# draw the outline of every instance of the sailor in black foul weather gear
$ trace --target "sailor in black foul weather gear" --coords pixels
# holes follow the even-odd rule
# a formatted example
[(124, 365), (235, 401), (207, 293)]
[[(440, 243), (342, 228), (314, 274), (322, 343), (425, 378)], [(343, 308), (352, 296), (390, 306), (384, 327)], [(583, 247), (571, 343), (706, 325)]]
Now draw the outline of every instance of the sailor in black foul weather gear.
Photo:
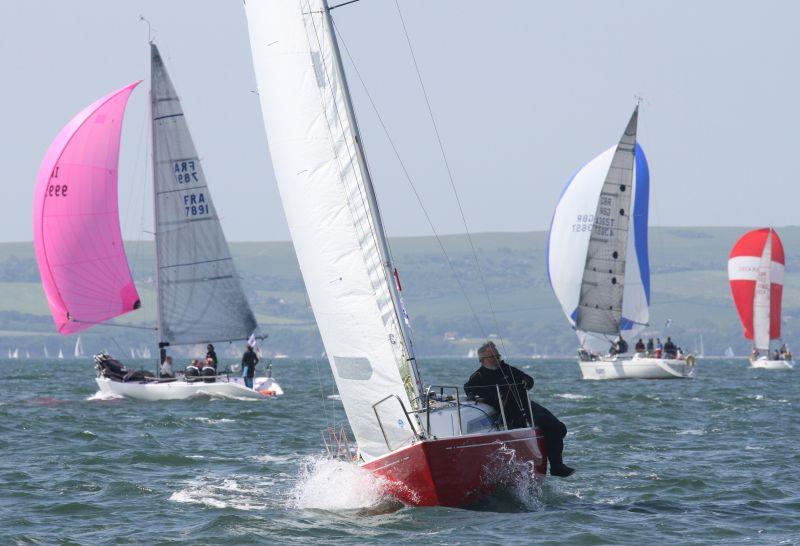
[(218, 359), (213, 345), (212, 344), (208, 344), (207, 346), (207, 350), (206, 359), (212, 359), (213, 363), (213, 366), (216, 370), (218, 363)]
[(252, 346), (248, 345), (247, 349), (242, 358), (242, 375), (248, 388), (253, 388), (253, 380), (255, 373), (255, 368), (259, 360)]
[[(552, 475), (564, 477), (571, 475), (575, 470), (564, 464), (562, 458), (563, 440), (567, 432), (566, 426), (544, 407), (531, 401), (530, 409), (533, 415), (529, 414), (527, 393), (534, 385), (533, 378), (502, 360), (493, 342), (488, 342), (479, 349), (478, 354), (481, 367), (472, 374), (464, 387), (466, 395), (473, 399), (479, 399), (499, 410), (502, 406), (509, 429), (531, 427), (531, 416), (533, 424), (542, 430), (547, 446), (547, 453)], [(498, 401), (498, 386), (500, 397)]]

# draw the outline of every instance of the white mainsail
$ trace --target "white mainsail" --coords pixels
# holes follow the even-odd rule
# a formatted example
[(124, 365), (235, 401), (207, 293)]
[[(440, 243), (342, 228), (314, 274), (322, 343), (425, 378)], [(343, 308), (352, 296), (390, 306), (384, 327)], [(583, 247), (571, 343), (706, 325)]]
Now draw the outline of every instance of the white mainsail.
[(770, 229), (760, 260), (757, 272), (753, 304), (753, 339), (756, 350), (769, 351), (770, 336), (771, 279), (772, 257), (772, 229)]
[(316, 319), (343, 404), (363, 459), (367, 462), (413, 439), (413, 429), (422, 429), (416, 417), (407, 418), (405, 411), (416, 407), (420, 389), (410, 341), (398, 311), (398, 300), (383, 230), (355, 120), (326, 2), (322, 0), (276, 0), (245, 3), (258, 90), (275, 173), (298, 260)]
[(614, 154), (603, 184), (595, 212), (584, 269), (576, 321), (577, 329), (587, 332), (616, 335), (620, 332), (622, 313), (624, 281), (631, 202), (638, 111), (638, 107), (634, 111)]
[[(634, 112), (619, 143), (597, 156), (579, 170), (567, 183), (555, 209), (548, 238), (547, 256), (548, 274), (552, 286), (565, 314), (584, 345), (593, 350), (604, 350), (609, 343), (594, 336), (587, 336), (587, 332), (604, 335), (632, 335), (644, 328), (649, 320), (650, 287), (648, 249), (649, 170), (645, 154), (636, 141), (638, 107)], [(618, 214), (621, 208), (626, 214)], [(596, 225), (599, 231), (593, 235)]]
[(179, 99), (155, 44), (151, 44), (151, 88), (156, 232), (156, 259), (158, 275), (158, 309), (160, 342), (168, 344), (188, 344), (218, 341), (246, 340), (258, 326), (243, 290), (218, 218), (197, 152), (194, 146)]

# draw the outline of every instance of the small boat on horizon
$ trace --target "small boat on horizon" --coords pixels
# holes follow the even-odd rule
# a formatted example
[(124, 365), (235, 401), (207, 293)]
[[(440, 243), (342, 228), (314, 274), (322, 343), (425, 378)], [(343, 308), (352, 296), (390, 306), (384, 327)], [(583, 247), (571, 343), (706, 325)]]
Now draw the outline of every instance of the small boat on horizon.
[(592, 380), (637, 378), (654, 379), (694, 378), (696, 370), (694, 357), (638, 351), (630, 357), (625, 349), (616, 354), (608, 348), (623, 336), (631, 340), (648, 325), (650, 300), (650, 270), (648, 252), (649, 167), (643, 150), (637, 141), (639, 109), (637, 104), (618, 143), (596, 157), (578, 171), (567, 183), (556, 206), (549, 233), (547, 247), (548, 278), (565, 315), (580, 340), (578, 361), (583, 378)]
[(750, 367), (777, 370), (787, 370), (794, 368), (794, 362), (786, 344), (782, 344), (780, 349), (771, 350), (771, 341), (781, 339), (781, 315), (783, 284), (785, 269), (785, 258), (783, 245), (776, 231), (770, 227), (751, 231), (742, 236), (735, 244), (730, 253), (728, 264), (728, 273), (731, 292), (743, 329), (744, 338), (753, 341), (753, 349), (749, 359)]

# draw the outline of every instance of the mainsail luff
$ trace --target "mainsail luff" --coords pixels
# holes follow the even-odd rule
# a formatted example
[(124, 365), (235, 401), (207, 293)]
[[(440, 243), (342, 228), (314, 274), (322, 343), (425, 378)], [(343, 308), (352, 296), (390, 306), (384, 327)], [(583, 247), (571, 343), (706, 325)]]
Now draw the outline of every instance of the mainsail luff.
[(320, 0), (284, 0), (245, 3), (259, 95), (273, 163), (287, 220), (310, 301), (347, 416), (364, 461), (372, 460), (412, 440), (421, 427), (414, 414), (409, 418), (402, 408), (411, 409), (416, 393), (415, 376), (403, 335), (378, 236), (381, 226), (366, 191), (363, 159), (357, 152), (357, 137), (350, 118), (342, 73), (332, 38), (326, 4)]
[(191, 137), (179, 99), (156, 46), (151, 43), (151, 109), (153, 142), (154, 202), (159, 339), (162, 344), (187, 344), (220, 341), (245, 340), (258, 326), (243, 290), (217, 215), (200, 161)]
[(601, 192), (594, 218), (582, 283), (576, 321), (577, 328), (581, 331), (618, 336), (621, 327), (626, 257), (627, 253), (635, 153), (638, 106), (633, 113), (615, 152)]
[(352, 133), (356, 156), (362, 177), (361, 184), (369, 204), (367, 208), (371, 221), (371, 231), (376, 240), (376, 245), (381, 256), (383, 279), (373, 279), (376, 291), (387, 290), (391, 298), (392, 306), (384, 306), (384, 314), (391, 314), (384, 319), (387, 329), (399, 332), (403, 352), (401, 356), (404, 360), (400, 365), (413, 408), (417, 408), (420, 392), (422, 388), (416, 365), (411, 334), (406, 323), (405, 317), (401, 317), (399, 310), (403, 308), (400, 295), (394, 281), (395, 269), (371, 176), (367, 163), (359, 128), (353, 105), (337, 39), (327, 0), (322, 0), (326, 22), (325, 29), (333, 48), (333, 56), (336, 62), (335, 68), (340, 79), (345, 106), (345, 110)]
[(770, 227), (761, 256), (756, 276), (753, 304), (753, 314), (754, 346), (760, 350), (769, 350), (770, 337), (770, 311), (771, 303), (770, 299), (771, 285), (772, 251), (772, 230)]

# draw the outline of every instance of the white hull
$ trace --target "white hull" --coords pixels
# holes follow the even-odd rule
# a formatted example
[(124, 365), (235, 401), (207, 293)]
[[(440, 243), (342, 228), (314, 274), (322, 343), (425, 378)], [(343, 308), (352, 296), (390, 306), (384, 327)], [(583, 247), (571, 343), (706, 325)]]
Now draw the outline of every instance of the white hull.
[(750, 367), (759, 369), (782, 370), (789, 370), (794, 368), (794, 361), (778, 360), (769, 360), (765, 358), (755, 359), (750, 361)]
[(686, 359), (672, 359), (652, 358), (636, 355), (632, 359), (606, 358), (594, 361), (579, 361), (583, 379), (592, 380), (615, 379), (663, 379), (694, 378), (696, 371), (696, 365), (693, 357)]
[(182, 400), (197, 396), (218, 396), (234, 398), (263, 399), (284, 394), (281, 388), (272, 378), (262, 377), (254, 377), (254, 390), (246, 387), (241, 377), (234, 377), (218, 380), (212, 384), (199, 381), (188, 382), (182, 379), (171, 382), (124, 382), (116, 381), (103, 377), (97, 377), (96, 381), (102, 394), (113, 395), (148, 401), (171, 400)]

